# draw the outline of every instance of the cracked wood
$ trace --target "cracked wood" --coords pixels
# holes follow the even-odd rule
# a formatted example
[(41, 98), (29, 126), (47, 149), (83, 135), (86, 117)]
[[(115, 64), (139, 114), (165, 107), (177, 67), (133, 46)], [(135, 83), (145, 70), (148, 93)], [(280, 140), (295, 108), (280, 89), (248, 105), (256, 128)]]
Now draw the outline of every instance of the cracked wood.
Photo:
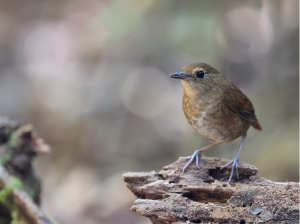
[(130, 172), (123, 175), (128, 188), (139, 198), (134, 203), (131, 210), (143, 216), (148, 217), (156, 224), (173, 223), (278, 223), (298, 223), (299, 217), (299, 183), (279, 183), (271, 181), (261, 177), (253, 177), (258, 173), (258, 169), (251, 165), (243, 163), (239, 165), (240, 180), (234, 179), (230, 184), (226, 182), (230, 173), (230, 167), (221, 171), (220, 169), (229, 160), (220, 158), (208, 157), (201, 157), (200, 170), (193, 164), (184, 174), (181, 173), (182, 169), (186, 162), (186, 159), (180, 159), (158, 171), (144, 172), (138, 173)]

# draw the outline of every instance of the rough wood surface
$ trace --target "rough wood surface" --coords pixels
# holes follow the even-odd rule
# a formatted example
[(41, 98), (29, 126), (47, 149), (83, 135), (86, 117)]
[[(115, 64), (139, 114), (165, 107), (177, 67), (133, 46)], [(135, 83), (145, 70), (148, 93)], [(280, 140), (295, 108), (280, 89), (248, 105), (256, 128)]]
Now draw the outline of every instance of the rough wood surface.
[(129, 189), (139, 198), (134, 203), (131, 210), (143, 216), (149, 217), (154, 224), (175, 223), (177, 224), (182, 223), (299, 223), (299, 183), (281, 183), (273, 182), (261, 177), (253, 177), (258, 173), (258, 169), (251, 165), (243, 163), (239, 163), (239, 168), (240, 180), (233, 179), (230, 185), (227, 181), (230, 173), (230, 167), (220, 171), (220, 168), (230, 160), (211, 157), (201, 157), (200, 170), (194, 165), (191, 165), (183, 175), (181, 172), (183, 167), (186, 163), (188, 159), (180, 159), (158, 171), (137, 173), (131, 172), (123, 174), (124, 179)]

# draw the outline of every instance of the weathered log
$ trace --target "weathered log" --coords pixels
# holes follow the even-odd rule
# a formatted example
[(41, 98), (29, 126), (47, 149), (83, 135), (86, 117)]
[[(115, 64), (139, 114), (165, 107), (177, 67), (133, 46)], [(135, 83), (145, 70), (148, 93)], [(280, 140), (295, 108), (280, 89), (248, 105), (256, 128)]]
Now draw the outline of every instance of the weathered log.
[(19, 223), (26, 224), (49, 224), (53, 223), (44, 213), (39, 206), (41, 202), (41, 180), (34, 169), (33, 162), (36, 156), (49, 151), (50, 147), (44, 143), (42, 139), (38, 138), (31, 124), (25, 125), (20, 125), (13, 121), (5, 117), (0, 117), (0, 223), (3, 224)]
[(253, 177), (258, 173), (258, 169), (252, 165), (244, 163), (239, 163), (239, 181), (235, 178), (229, 183), (227, 183), (231, 169), (230, 167), (221, 170), (221, 167), (229, 161), (225, 159), (210, 157), (201, 157), (200, 170), (193, 164), (182, 175), (182, 169), (188, 159), (180, 159), (158, 171), (136, 173), (132, 172), (126, 173), (123, 176), (128, 188), (139, 198), (134, 203), (131, 210), (143, 216), (149, 217), (154, 224), (185, 223), (299, 223), (299, 183), (290, 182), (284, 183), (273, 182), (261, 177)]

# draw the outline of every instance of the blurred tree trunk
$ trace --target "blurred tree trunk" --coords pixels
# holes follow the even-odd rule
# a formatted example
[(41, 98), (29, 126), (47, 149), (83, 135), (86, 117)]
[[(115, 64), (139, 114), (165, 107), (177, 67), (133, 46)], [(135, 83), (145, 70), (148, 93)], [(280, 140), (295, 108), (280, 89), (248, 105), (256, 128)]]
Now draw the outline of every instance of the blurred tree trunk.
[(0, 168), (0, 224), (51, 224), (50, 220), (46, 217), (39, 207), (41, 202), (40, 198), (41, 190), (41, 181), (33, 166), (33, 159), (39, 154), (48, 152), (50, 149), (48, 145), (44, 144), (43, 140), (38, 138), (37, 137), (33, 129), (32, 125), (20, 125), (13, 121), (12, 121), (5, 117), (0, 117), (0, 159), (1, 163)]

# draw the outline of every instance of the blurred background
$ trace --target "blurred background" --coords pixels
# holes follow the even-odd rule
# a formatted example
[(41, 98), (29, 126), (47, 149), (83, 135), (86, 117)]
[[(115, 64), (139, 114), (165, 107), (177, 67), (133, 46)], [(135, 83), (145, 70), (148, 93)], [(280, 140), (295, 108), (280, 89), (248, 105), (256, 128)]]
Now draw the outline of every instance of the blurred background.
[[(212, 65), (244, 92), (252, 101), (263, 131), (259, 132), (250, 127), (239, 161), (250, 163), (259, 168), (259, 175), (275, 181), (299, 181), (299, 12), (299, 0), (246, 1), (232, 0), (173, 1), (135, 0), (71, 0), (49, 1), (35, 0), (19, 1), (0, 1), (0, 114), (25, 124), (32, 123), (40, 136), (53, 148), (51, 154), (40, 156), (35, 164), (44, 182), (42, 207), (48, 215), (61, 224), (77, 223), (92, 224), (150, 224), (149, 220), (130, 211), (135, 197), (126, 187), (122, 177), (123, 172), (132, 171), (136, 172), (157, 170), (183, 156), (189, 156), (196, 150), (208, 144), (208, 140), (198, 134), (187, 122), (182, 110), (182, 99), (183, 91), (180, 81), (168, 78), (169, 73), (179, 72), (186, 64), (199, 61)], [(205, 156), (214, 156), (232, 159), (238, 148), (240, 138), (231, 143), (219, 145), (205, 152)]]

